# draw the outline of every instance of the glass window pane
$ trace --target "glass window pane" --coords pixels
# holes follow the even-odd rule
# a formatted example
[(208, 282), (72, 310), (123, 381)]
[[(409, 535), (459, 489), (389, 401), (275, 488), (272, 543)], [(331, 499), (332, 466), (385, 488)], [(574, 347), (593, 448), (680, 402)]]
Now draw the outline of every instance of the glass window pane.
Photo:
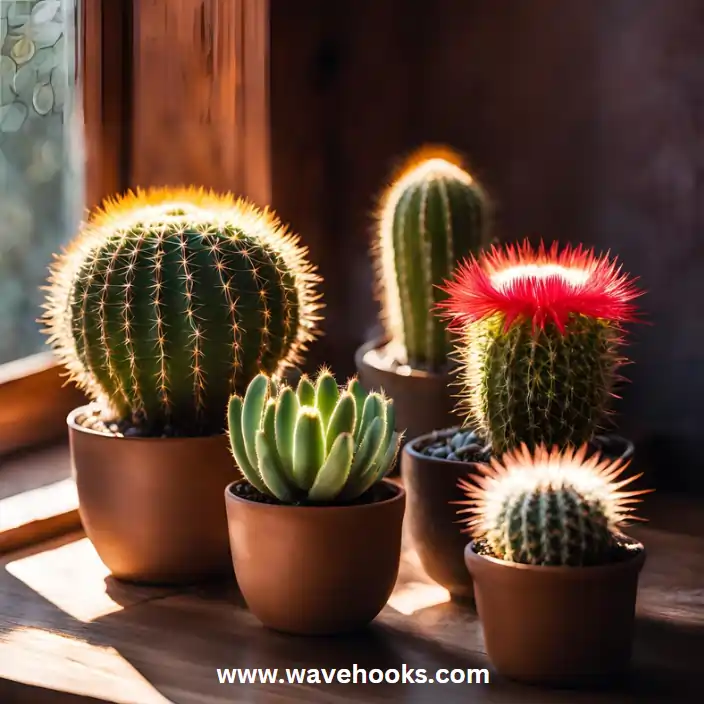
[(0, 364), (41, 350), (45, 340), (36, 321), (41, 313), (42, 291), (52, 253), (59, 250), (75, 232), (83, 207), (82, 117), (76, 79), (78, 39), (78, 0), (0, 0)]

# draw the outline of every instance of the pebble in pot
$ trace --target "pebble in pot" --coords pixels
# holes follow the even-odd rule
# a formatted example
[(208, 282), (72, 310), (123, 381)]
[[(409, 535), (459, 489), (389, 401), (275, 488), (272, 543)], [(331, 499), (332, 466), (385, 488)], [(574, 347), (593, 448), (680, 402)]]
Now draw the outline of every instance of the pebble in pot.
[(275, 385), (262, 374), (252, 381), (244, 397), (233, 396), (228, 407), (229, 433), (233, 454), (246, 480), (233, 483), (225, 492), (233, 566), (242, 595), (251, 611), (264, 625), (279, 631), (303, 635), (334, 634), (358, 629), (373, 620), (388, 601), (398, 576), (405, 497), (403, 488), (385, 479), (396, 461), (401, 435), (394, 430), (393, 403), (380, 393), (366, 393), (355, 378), (341, 390), (331, 373), (323, 370), (314, 381), (302, 376), (295, 388)]

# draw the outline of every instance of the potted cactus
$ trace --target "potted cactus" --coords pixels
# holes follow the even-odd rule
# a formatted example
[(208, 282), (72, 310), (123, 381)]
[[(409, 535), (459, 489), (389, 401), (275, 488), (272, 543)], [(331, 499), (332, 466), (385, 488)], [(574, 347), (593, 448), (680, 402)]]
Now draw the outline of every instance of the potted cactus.
[(411, 156), (382, 196), (378, 210), (378, 224), (373, 248), (377, 283), (377, 293), (381, 306), (384, 337), (364, 344), (356, 353), (356, 363), (360, 380), (366, 388), (381, 388), (396, 401), (398, 427), (406, 430), (408, 438), (456, 423), (452, 394), (448, 387), (453, 362), (449, 355), (453, 346), (453, 334), (437, 315), (437, 304), (448, 295), (439, 287), (450, 275), (460, 260), (478, 252), (489, 243), (489, 206), (484, 190), (464, 168), (458, 155), (445, 148), (426, 147)]
[(405, 494), (401, 486), (384, 479), (393, 465), (400, 443), (400, 434), (394, 430), (393, 403), (377, 392), (366, 393), (355, 378), (341, 390), (330, 372), (322, 370), (314, 381), (303, 375), (296, 387), (272, 383), (265, 375), (256, 376), (243, 396), (233, 395), (228, 407), (229, 432), (233, 455), (245, 478), (232, 483), (225, 491), (233, 565), (239, 587), (250, 610), (267, 628), (304, 635), (341, 633), (362, 627), (376, 617), (392, 593), (399, 567)]
[(261, 371), (277, 375), (296, 362), (315, 333), (317, 313), (316, 275), (296, 237), (286, 232), (275, 217), (231, 196), (187, 188), (138, 191), (106, 202), (52, 266), (45, 320), (51, 343), (75, 382), (95, 400), (93, 404), (73, 410), (67, 421), (82, 524), (101, 558), (115, 577), (133, 581), (167, 583), (191, 581), (231, 570), (222, 492), (234, 477), (226, 430), (227, 403), (232, 393), (243, 389)]
[(474, 580), (477, 609), (482, 622), (487, 653), (500, 674), (532, 683), (565, 686), (597, 684), (625, 673), (630, 661), (638, 578), (645, 559), (644, 545), (624, 535), (620, 529), (629, 519), (638, 495), (647, 492), (625, 490), (637, 477), (621, 478), (629, 463), (588, 453), (588, 447), (548, 450), (539, 444), (533, 451), (525, 446), (478, 466), (479, 472), (471, 481), (459, 480), (466, 495), (468, 529), (475, 539), (465, 548), (466, 565)]
[(464, 412), (465, 426), (412, 438), (404, 449), (401, 464), (408, 496), (409, 528), (427, 573), (458, 597), (471, 597), (471, 586), (463, 562), (464, 539), (456, 525), (451, 502), (457, 498), (457, 480), (466, 473), (467, 462), (484, 462), (524, 443), (533, 448), (540, 444), (559, 447), (588, 445), (591, 450), (627, 460), (633, 453), (633, 444), (615, 435), (603, 435), (612, 414), (611, 404), (624, 362), (624, 324), (637, 319), (633, 301), (640, 293), (631, 277), (622, 272), (616, 260), (578, 247), (540, 246), (534, 248), (527, 242), (489, 250), (462, 263), (443, 287), (448, 296), (439, 304), (459, 338), (457, 349), (462, 390), (459, 405)]

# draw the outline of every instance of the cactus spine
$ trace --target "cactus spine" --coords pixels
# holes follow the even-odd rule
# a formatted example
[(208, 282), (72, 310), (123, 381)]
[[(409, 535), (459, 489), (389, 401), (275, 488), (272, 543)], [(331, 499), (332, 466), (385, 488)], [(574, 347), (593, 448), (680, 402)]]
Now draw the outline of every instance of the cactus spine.
[(401, 435), (394, 431), (393, 403), (379, 393), (366, 393), (356, 379), (351, 379), (345, 389), (339, 389), (333, 375), (323, 369), (314, 382), (303, 375), (295, 390), (288, 386), (273, 385), (265, 375), (259, 375), (251, 381), (244, 396), (233, 395), (229, 402), (228, 413), (229, 435), (234, 458), (248, 482), (260, 492), (284, 503), (326, 503), (351, 501), (361, 496), (390, 471), (397, 456)]
[(95, 398), (105, 398), (115, 415), (158, 433), (169, 425), (182, 434), (206, 434), (224, 429), (228, 396), (245, 387), (259, 372), (274, 374), (299, 361), (306, 344), (314, 337), (318, 307), (315, 285), (318, 279), (296, 237), (287, 233), (272, 214), (259, 211), (244, 201), (195, 189), (175, 190), (160, 189), (132, 194), (110, 202), (85, 226), (69, 249), (53, 265), (45, 318), (51, 342), (79, 384)]
[(449, 276), (461, 258), (477, 253), (488, 244), (489, 231), (487, 199), (481, 187), (461, 166), (458, 156), (447, 150), (426, 148), (411, 157), (407, 165), (382, 197), (378, 218), (379, 222), (375, 251), (378, 289), (387, 335), (399, 350), (403, 361), (414, 367), (437, 371), (445, 367), (452, 344), (450, 333), (437, 317), (435, 307), (446, 295), (437, 287)]
[(474, 478), (475, 482), (460, 480), (459, 484), (466, 494), (469, 507), (460, 511), (469, 513), (468, 530), (485, 541), (494, 556), (507, 561), (536, 565), (561, 565), (580, 566), (601, 564), (607, 561), (615, 545), (620, 526), (629, 516), (631, 504), (640, 500), (635, 497), (647, 491), (622, 491), (638, 476), (616, 481), (629, 465), (594, 456), (586, 460), (586, 448), (548, 451), (543, 445), (532, 452), (523, 444), (520, 449), (504, 455), (500, 461), (493, 457), (490, 465), (479, 465), (481, 474)]
[(501, 454), (523, 442), (534, 448), (538, 445), (579, 446), (591, 440), (609, 419), (611, 402), (624, 358), (621, 352), (623, 341), (622, 323), (636, 318), (631, 300), (640, 295), (631, 279), (606, 257), (596, 257), (593, 252), (567, 247), (560, 253), (556, 244), (547, 252), (542, 245), (536, 252), (526, 243), (521, 247), (507, 246), (503, 251), (497, 249), (463, 263), (444, 290), (450, 295), (441, 305), (463, 335), (458, 347), (464, 391), (462, 398), (469, 422), (490, 440), (494, 454)]

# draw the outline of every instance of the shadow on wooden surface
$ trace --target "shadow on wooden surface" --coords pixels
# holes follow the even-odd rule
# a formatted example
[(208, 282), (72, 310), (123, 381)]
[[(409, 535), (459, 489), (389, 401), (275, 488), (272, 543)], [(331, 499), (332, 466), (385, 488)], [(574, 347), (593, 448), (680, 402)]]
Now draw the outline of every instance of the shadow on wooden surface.
[(8, 680), (0, 679), (0, 701), (4, 704), (113, 704), (108, 700), (62, 692), (15, 682)]

